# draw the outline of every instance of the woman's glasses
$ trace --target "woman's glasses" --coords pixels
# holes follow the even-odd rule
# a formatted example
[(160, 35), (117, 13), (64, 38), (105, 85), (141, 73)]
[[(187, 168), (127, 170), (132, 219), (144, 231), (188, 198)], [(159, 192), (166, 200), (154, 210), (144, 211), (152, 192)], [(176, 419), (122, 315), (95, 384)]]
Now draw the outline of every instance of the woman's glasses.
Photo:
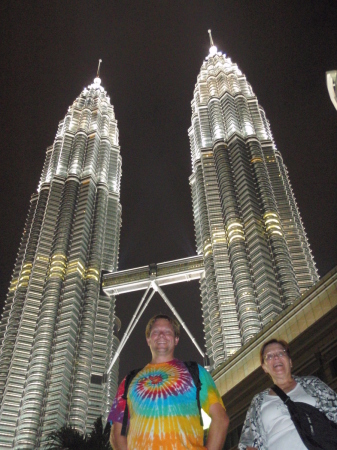
[(284, 358), (285, 357), (287, 353), (285, 349), (281, 350), (275, 352), (272, 352), (268, 353), (263, 357), (264, 361), (268, 361), (267, 362), (272, 360), (276, 357), (280, 358)]

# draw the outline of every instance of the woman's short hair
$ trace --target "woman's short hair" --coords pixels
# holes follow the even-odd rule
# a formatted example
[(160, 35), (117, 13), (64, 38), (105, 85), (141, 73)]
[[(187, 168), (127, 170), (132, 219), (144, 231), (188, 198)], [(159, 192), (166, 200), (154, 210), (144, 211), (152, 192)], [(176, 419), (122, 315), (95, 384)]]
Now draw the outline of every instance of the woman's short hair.
[(152, 328), (155, 322), (159, 319), (164, 319), (168, 321), (172, 326), (173, 328), (175, 337), (180, 337), (180, 325), (177, 319), (176, 319), (164, 314), (157, 314), (150, 319), (146, 327), (145, 334), (147, 339), (148, 337), (149, 339), (151, 332)]
[(264, 353), (267, 346), (271, 344), (278, 344), (282, 346), (286, 352), (289, 358), (291, 357), (290, 355), (290, 351), (289, 346), (287, 342), (283, 340), (271, 339), (263, 344), (260, 350), (260, 356), (261, 366), (264, 362)]

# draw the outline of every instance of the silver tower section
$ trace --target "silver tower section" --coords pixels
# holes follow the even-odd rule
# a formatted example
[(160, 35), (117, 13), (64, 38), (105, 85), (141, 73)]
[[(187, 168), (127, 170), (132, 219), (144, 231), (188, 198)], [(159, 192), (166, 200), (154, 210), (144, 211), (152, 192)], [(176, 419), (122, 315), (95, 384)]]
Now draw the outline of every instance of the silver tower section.
[(106, 419), (117, 385), (118, 366), (110, 373), (107, 383), (102, 384), (102, 375), (107, 369), (118, 343), (113, 331), (115, 321), (114, 302), (100, 291), (100, 272), (117, 270), (121, 216), (120, 194), (121, 160), (116, 119), (110, 100), (97, 77), (91, 85), (83, 90), (59, 125), (54, 144), (48, 149), (37, 193), (33, 195), (0, 327), (0, 448), (30, 449), (43, 448), (46, 435), (69, 422), (84, 433), (90, 430), (95, 419), (101, 414)]
[(234, 353), (266, 325), (319, 279), (285, 166), (280, 153), (276, 148), (266, 116), (244, 75), (232, 61), (218, 51), (211, 40), (210, 52), (203, 64), (195, 88), (192, 103), (192, 123), (189, 133), (192, 161), (192, 174), (190, 178), (197, 247), (197, 252), (204, 257), (205, 275), (201, 281), (201, 290), (205, 332), (206, 348), (212, 364), (216, 367)]

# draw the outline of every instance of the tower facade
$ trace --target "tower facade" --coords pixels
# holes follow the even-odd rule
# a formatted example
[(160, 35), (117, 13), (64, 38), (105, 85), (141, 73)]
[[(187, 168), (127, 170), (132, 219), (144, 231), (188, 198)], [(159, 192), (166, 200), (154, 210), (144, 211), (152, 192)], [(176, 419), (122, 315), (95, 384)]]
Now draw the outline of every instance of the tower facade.
[(286, 169), (281, 156), (275, 145), (269, 125), (264, 112), (245, 77), (234, 62), (216, 49), (211, 39), (210, 53), (202, 65), (194, 91), (192, 103), (192, 122), (189, 133), (192, 161), (192, 173), (190, 177), (197, 248), (197, 252), (204, 257), (205, 274), (201, 281), (201, 290), (206, 346), (211, 363), (216, 367), (230, 356), (319, 279)]
[(100, 289), (101, 271), (113, 271), (117, 269), (121, 218), (120, 192), (121, 162), (117, 124), (110, 100), (97, 76), (92, 84), (83, 90), (59, 125), (54, 144), (48, 149), (37, 193), (33, 194), (0, 326), (0, 448), (30, 449), (43, 448), (47, 434), (69, 422), (84, 433), (88, 432), (99, 414), (106, 418), (117, 386), (118, 364), (109, 375), (106, 383), (102, 383), (102, 376), (106, 371), (118, 342), (113, 332), (114, 322), (114, 299), (105, 296)]

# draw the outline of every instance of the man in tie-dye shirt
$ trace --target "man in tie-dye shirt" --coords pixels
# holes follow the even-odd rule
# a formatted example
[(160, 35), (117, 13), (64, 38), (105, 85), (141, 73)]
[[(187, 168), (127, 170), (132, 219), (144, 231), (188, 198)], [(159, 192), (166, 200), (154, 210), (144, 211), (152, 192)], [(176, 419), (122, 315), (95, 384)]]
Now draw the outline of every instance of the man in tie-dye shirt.
[(111, 434), (111, 444), (114, 450), (194, 450), (198, 449), (221, 450), (224, 443), (229, 422), (223, 403), (212, 378), (204, 368), (199, 366), (199, 376), (202, 384), (200, 394), (201, 407), (212, 419), (205, 448), (203, 444), (203, 429), (200, 423), (200, 417), (196, 397), (196, 388), (189, 372), (184, 363), (174, 358), (174, 350), (179, 341), (180, 327), (177, 321), (165, 315), (157, 315), (150, 320), (146, 328), (146, 339), (152, 354), (152, 361), (134, 377), (130, 385), (128, 391), (129, 422), (127, 436), (122, 436), (121, 432), (126, 400), (123, 399), (125, 378), (119, 387), (110, 412), (108, 420), (112, 423)]

